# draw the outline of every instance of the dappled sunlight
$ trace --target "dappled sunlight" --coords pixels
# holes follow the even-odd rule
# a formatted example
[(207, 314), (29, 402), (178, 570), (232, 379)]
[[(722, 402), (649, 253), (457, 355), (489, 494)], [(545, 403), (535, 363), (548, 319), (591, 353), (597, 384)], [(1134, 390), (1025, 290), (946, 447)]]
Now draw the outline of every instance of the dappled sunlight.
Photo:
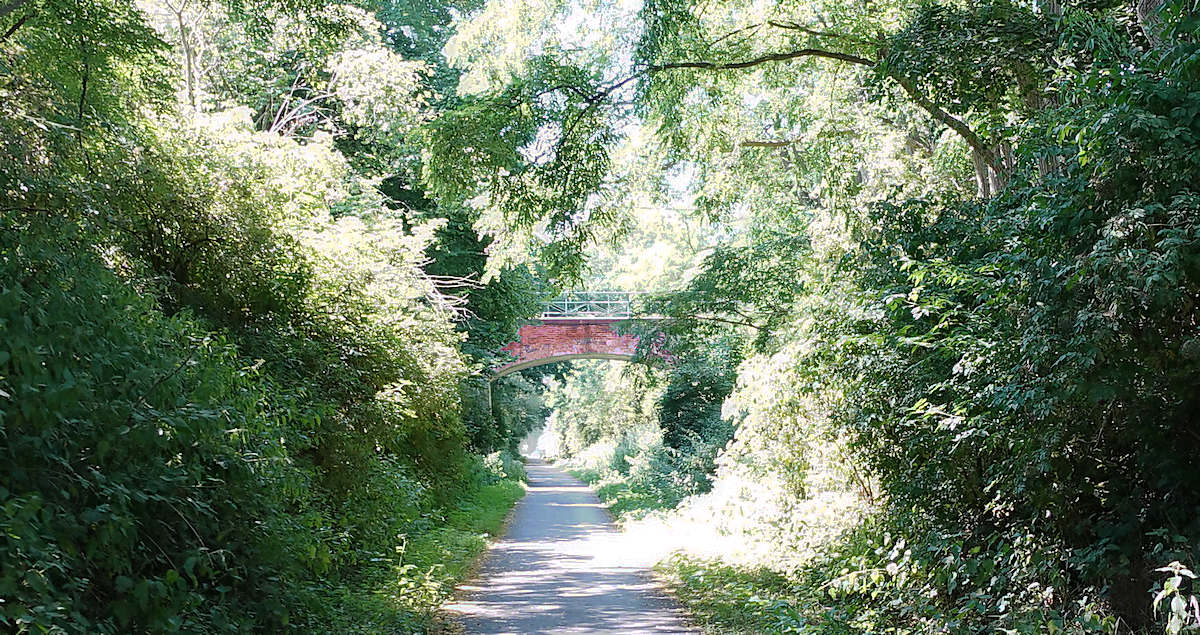
[(659, 562), (677, 550), (692, 556), (748, 566), (763, 566), (777, 570), (793, 570), (812, 556), (819, 547), (829, 542), (855, 523), (867, 506), (857, 495), (846, 492), (822, 492), (801, 500), (787, 500), (781, 490), (761, 481), (751, 481), (739, 476), (718, 477), (712, 492), (687, 498), (677, 508), (650, 513), (641, 518), (625, 521), (624, 526), (641, 561)]
[[(734, 438), (716, 452), (707, 491), (669, 498), (684, 488), (701, 489), (678, 461), (676, 451), (664, 447), (661, 430), (653, 421), (633, 421), (614, 435), (583, 448), (561, 464), (586, 477), (618, 516), (629, 537), (623, 557), (642, 563), (657, 563), (677, 552), (732, 564), (784, 572), (797, 570), (823, 547), (854, 526), (871, 507), (872, 481), (860, 475), (862, 469), (847, 457), (844, 440), (829, 439), (812, 431), (823, 423), (824, 406), (815, 398), (797, 398), (781, 404), (776, 397), (797, 380), (787, 372), (801, 351), (788, 346), (777, 353), (745, 362), (742, 371), (748, 379), (726, 400), (724, 416), (738, 425)], [(613, 401), (630, 399), (619, 376), (609, 375), (605, 389), (614, 391)], [(552, 423), (568, 415), (556, 410), (551, 416)], [(562, 424), (547, 429), (561, 432)]]
[(440, 633), (443, 604), (470, 634), (710, 632), (789, 635), (1023, 633), (1200, 635), (1200, 204), (1200, 0), (472, 0), (264, 0), (0, 0), (0, 483), (0, 633)]
[(636, 536), (617, 531), (589, 488), (548, 466), (533, 462), (529, 467), (530, 485), (526, 498), (518, 505), (507, 535), (490, 549), (476, 580), (460, 587), (460, 599), (446, 606), (447, 612), (461, 621), (469, 633), (495, 633), (572, 632), (573, 628), (597, 632), (628, 630), (639, 632), (686, 632), (673, 607), (647, 572), (656, 561), (656, 551), (643, 549)]

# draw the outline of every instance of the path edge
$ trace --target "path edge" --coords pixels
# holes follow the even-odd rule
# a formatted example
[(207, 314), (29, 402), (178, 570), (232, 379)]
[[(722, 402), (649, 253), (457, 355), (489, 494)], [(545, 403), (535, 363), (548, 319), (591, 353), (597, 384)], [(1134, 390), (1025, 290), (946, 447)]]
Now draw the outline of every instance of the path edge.
[(435, 610), (431, 620), (429, 635), (461, 635), (466, 632), (454, 612), (445, 608), (463, 599), (464, 587), (478, 579), (483, 565), (491, 555), (496, 545), (508, 535), (510, 527), (518, 508), (525, 502), (529, 489), (528, 480), (520, 482), (524, 493), (508, 511), (498, 532), (489, 538), (487, 546), (475, 557), (455, 586), (453, 591)]

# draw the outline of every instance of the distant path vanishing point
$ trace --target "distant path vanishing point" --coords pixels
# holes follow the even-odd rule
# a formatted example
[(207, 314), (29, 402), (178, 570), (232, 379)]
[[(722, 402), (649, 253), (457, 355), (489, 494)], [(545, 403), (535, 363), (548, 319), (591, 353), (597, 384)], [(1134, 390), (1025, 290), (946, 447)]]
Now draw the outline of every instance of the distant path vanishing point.
[(694, 633), (678, 607), (651, 579), (647, 563), (632, 555), (640, 551), (625, 543), (629, 538), (617, 529), (592, 491), (584, 484), (560, 470), (533, 459), (528, 465), (529, 492), (516, 506), (505, 536), (491, 547), (474, 579), (460, 588), (459, 599), (445, 608), (469, 634), (488, 635), (550, 633)]

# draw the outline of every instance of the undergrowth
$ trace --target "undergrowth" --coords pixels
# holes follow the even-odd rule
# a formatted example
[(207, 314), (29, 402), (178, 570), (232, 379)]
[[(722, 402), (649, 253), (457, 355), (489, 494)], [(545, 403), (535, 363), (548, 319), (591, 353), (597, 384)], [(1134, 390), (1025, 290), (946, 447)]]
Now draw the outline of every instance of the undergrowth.
[(424, 514), (402, 546), (397, 549), (397, 559), (371, 567), (357, 584), (339, 587), (330, 592), (331, 606), (339, 607), (336, 613), (324, 616), (324, 623), (309, 625), (313, 629), (341, 633), (424, 632), (434, 628), (434, 618), (440, 606), (449, 599), (455, 588), (470, 572), (472, 565), (488, 544), (502, 529), (509, 510), (525, 494), (523, 469), (513, 470), (512, 465), (520, 466), (519, 461), (506, 456), (503, 462), (511, 467), (507, 472), (490, 469), (501, 454), (496, 452), (483, 461), (473, 473), (470, 483), (461, 490), (444, 493), (444, 500), (452, 501), (447, 505)]
[(787, 576), (767, 568), (750, 569), (728, 565), (716, 560), (699, 559), (682, 554), (676, 554), (656, 565), (655, 569), (686, 609), (694, 621), (713, 633), (803, 633), (806, 621), (795, 608), (802, 599), (802, 594)]

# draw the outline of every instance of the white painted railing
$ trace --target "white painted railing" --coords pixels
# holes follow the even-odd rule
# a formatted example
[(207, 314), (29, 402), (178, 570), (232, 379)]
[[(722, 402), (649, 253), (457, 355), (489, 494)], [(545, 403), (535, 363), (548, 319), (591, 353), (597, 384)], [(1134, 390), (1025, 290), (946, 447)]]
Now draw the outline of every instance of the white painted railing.
[(547, 319), (598, 318), (627, 319), (633, 316), (634, 300), (644, 292), (615, 291), (570, 291), (547, 303), (541, 317)]

